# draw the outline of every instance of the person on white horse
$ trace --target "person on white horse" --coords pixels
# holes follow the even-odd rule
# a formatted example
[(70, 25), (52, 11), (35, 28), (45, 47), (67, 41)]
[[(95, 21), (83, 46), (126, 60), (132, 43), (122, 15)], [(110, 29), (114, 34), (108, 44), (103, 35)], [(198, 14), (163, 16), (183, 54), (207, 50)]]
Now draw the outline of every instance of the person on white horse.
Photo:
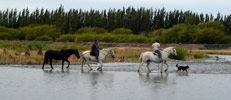
[[(159, 61), (162, 62), (162, 53), (161, 55), (162, 47), (161, 49), (160, 44), (158, 40), (156, 40), (155, 43), (152, 44), (153, 50), (154, 50), (154, 54), (157, 53), (158, 55)], [(160, 50), (161, 50), (161, 51), (160, 52)]]
[(153, 52), (148, 51), (141, 53), (140, 57), (139, 58), (139, 63), (140, 61), (139, 68), (138, 67), (137, 72), (140, 72), (140, 69), (144, 63), (147, 63), (147, 68), (150, 73), (151, 71), (149, 67), (150, 62), (161, 63), (161, 70), (160, 71), (162, 74), (163, 70), (163, 64), (167, 65), (167, 68), (165, 70), (166, 73), (168, 71), (168, 67), (169, 67), (167, 63), (168, 58), (171, 53), (174, 57), (175, 56), (177, 55), (176, 53), (176, 49), (173, 47), (167, 47), (169, 48), (165, 48), (162, 52), (161, 50), (162, 58), (162, 62), (160, 62), (160, 61), (159, 57), (153, 54)]
[(100, 67), (96, 69), (102, 71), (103, 63), (103, 62), (105, 59), (107, 55), (111, 55), (112, 58), (114, 58), (114, 50), (112, 48), (108, 48), (100, 50), (100, 51), (99, 53), (98, 46), (98, 40), (95, 40), (95, 42), (92, 46), (91, 52), (90, 50), (88, 50), (83, 52), (82, 55), (82, 60), (81, 69), (83, 72), (84, 63), (88, 63), (87, 64), (91, 71), (92, 69), (93, 71), (92, 67), (91, 67), (89, 62), (91, 61), (98, 62), (100, 63)]
[(98, 40), (95, 40), (94, 44), (92, 45), (91, 50), (92, 54), (96, 57), (96, 61), (98, 61), (99, 51), (98, 44)]

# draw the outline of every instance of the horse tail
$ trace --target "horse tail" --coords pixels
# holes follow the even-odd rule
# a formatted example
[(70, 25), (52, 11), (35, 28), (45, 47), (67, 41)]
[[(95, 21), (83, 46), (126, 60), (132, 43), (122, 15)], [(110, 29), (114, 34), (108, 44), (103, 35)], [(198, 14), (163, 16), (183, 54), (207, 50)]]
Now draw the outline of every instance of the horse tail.
[(144, 53), (141, 53), (140, 57), (139, 58), (139, 63), (143, 62), (142, 61), (142, 57)]

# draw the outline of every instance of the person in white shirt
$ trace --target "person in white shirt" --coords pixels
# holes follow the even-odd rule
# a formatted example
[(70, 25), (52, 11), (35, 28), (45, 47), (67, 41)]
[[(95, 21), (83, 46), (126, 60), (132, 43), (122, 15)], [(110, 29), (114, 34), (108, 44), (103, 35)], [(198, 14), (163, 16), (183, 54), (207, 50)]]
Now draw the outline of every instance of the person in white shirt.
[(162, 50), (162, 47), (161, 49), (160, 44), (158, 40), (156, 40), (155, 43), (152, 44), (153, 50), (154, 48), (154, 53), (157, 53), (158, 55), (158, 59), (159, 57), (160, 62), (162, 62), (162, 56), (160, 50)]

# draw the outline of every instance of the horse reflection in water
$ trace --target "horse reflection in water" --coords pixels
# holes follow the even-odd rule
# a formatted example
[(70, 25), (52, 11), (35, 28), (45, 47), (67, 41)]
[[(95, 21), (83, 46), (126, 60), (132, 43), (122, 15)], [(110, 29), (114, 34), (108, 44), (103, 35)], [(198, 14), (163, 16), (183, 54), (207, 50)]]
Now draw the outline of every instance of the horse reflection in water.
[(160, 73), (139, 73), (139, 80), (140, 78), (141, 82), (148, 83), (148, 84), (153, 83), (166, 84), (168, 79), (168, 73), (164, 74)]
[(44, 71), (44, 65), (48, 63), (48, 59), (49, 59), (51, 68), (52, 71), (53, 68), (52, 63), (52, 59), (61, 60), (62, 60), (62, 72), (63, 70), (64, 61), (67, 61), (68, 62), (68, 66), (66, 67), (68, 70), (70, 63), (69, 59), (68, 61), (69, 55), (70, 57), (73, 53), (78, 59), (80, 58), (78, 50), (69, 49), (67, 50), (56, 51), (54, 50), (49, 50), (45, 52), (43, 65), (42, 68)]

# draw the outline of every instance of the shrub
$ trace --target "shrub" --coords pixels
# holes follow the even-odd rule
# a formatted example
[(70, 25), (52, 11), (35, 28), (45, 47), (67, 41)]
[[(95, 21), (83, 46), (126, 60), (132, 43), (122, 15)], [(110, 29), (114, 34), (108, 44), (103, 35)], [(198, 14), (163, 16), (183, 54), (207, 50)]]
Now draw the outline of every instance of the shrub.
[(27, 33), (26, 34), (25, 39), (28, 40), (33, 40), (38, 37), (45, 35), (46, 35), (52, 38), (53, 39), (55, 39), (59, 37), (60, 35), (60, 33), (56, 31), (56, 27), (53, 25), (40, 25), (42, 26), (38, 26), (28, 27), (23, 30)]
[[(98, 35), (95, 33), (87, 33), (85, 34), (77, 34), (76, 36), (76, 40), (79, 42), (91, 42), (95, 40), (95, 38), (96, 40)], [(98, 38), (98, 40), (99, 40), (99, 39)]]
[(224, 31), (225, 30), (225, 26), (220, 22), (217, 21), (213, 22), (201, 23), (197, 26), (202, 29), (207, 28), (212, 28)]
[(222, 43), (221, 39), (223, 39), (225, 35), (223, 31), (217, 29), (211, 28), (204, 28), (206, 29), (202, 29), (196, 33), (196, 37), (195, 42), (198, 43), (205, 43), (209, 44), (218, 43)]
[(56, 39), (56, 41), (61, 42), (74, 42), (76, 38), (77, 37), (73, 34), (64, 34), (66, 35), (61, 35), (60, 37)]
[(54, 40), (50, 37), (46, 35), (45, 35), (38, 37), (34, 40), (39, 41), (50, 41)]
[(187, 49), (179, 47), (176, 48), (177, 55), (175, 59), (180, 60), (186, 60), (187, 54), (187, 52), (188, 54)]
[(180, 31), (181, 32), (184, 30), (185, 26), (184, 24), (177, 24), (179, 25), (175, 25), (171, 28), (170, 28), (163, 32), (163, 37), (164, 43), (177, 43), (180, 41), (178, 40), (179, 38)]
[(152, 38), (153, 43), (155, 40), (159, 40), (159, 42), (164, 43), (163, 32), (167, 30), (165, 29), (159, 29), (155, 31), (154, 30), (151, 34), (150, 32), (150, 35)]
[(144, 36), (140, 35), (128, 35), (128, 41), (126, 42), (135, 43), (145, 43), (149, 42), (148, 38)]
[(114, 34), (108, 33), (104, 33), (99, 35), (98, 34), (97, 38), (99, 41), (110, 42), (116, 42), (116, 36)]
[(133, 31), (130, 29), (122, 28), (119, 28), (112, 30), (112, 33), (117, 34), (133, 34)]
[(194, 54), (193, 54), (195, 59), (201, 59), (206, 57), (204, 54), (200, 53), (196, 53)]
[(101, 33), (103, 33), (107, 32), (104, 28), (92, 27), (83, 27), (85, 28), (81, 28), (77, 30), (77, 33), (85, 33), (94, 32), (98, 34)]
[(12, 35), (8, 33), (4, 32), (0, 32), (0, 40), (13, 40), (14, 39)]

